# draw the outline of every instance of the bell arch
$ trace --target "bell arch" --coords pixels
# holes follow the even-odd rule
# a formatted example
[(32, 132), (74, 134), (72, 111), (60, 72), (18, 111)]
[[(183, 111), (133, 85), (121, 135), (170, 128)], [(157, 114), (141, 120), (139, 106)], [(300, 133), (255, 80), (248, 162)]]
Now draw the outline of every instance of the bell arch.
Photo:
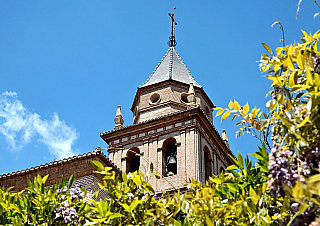
[(140, 164), (140, 156), (136, 155), (137, 154), (135, 153), (140, 154), (140, 152), (139, 148), (135, 147), (133, 147), (127, 151), (127, 162), (126, 173), (137, 171), (139, 170)]
[(162, 149), (163, 162), (162, 167), (162, 172), (164, 176), (169, 176), (176, 175), (177, 173), (177, 152), (176, 139), (172, 137), (168, 138), (163, 142)]
[(212, 157), (209, 149), (206, 145), (203, 150), (204, 152), (205, 169), (205, 181), (209, 179), (210, 176), (212, 176)]

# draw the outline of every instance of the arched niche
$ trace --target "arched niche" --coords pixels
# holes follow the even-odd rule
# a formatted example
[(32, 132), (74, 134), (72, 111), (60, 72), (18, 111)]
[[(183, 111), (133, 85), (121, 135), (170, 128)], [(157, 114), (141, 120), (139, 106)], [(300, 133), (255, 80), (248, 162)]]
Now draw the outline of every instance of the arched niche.
[(205, 180), (208, 180), (211, 175), (212, 177), (212, 167), (213, 169), (212, 162), (212, 157), (209, 149), (206, 145), (203, 150), (204, 152), (205, 169)]
[(177, 152), (176, 139), (172, 137), (170, 137), (165, 140), (162, 146), (162, 155), (163, 157), (162, 172), (164, 176), (169, 176), (176, 175), (177, 173)]
[(136, 155), (137, 154), (135, 153), (140, 154), (140, 152), (139, 148), (135, 147), (133, 147), (127, 151), (127, 162), (126, 173), (137, 171), (139, 170), (140, 164), (140, 156)]

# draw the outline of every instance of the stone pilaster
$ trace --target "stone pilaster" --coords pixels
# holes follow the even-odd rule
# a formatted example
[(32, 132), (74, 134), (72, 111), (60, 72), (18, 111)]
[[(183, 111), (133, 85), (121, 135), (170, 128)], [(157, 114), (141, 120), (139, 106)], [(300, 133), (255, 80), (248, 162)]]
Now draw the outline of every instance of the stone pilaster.
[(148, 140), (149, 139), (144, 139), (143, 142), (142, 146), (139, 147), (140, 153), (140, 154), (144, 154), (143, 155), (140, 160), (140, 170), (144, 173), (146, 174), (148, 172), (149, 168), (149, 163), (144, 160), (143, 158), (144, 158), (148, 161), (150, 161), (149, 157)]

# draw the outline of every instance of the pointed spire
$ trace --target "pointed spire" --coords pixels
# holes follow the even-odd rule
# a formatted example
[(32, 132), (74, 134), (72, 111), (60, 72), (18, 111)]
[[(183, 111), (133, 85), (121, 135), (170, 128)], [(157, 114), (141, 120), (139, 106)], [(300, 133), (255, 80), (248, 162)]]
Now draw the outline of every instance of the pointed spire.
[(230, 145), (228, 142), (227, 133), (226, 135), (226, 131), (227, 130), (223, 129), (222, 136), (222, 138), (226, 145), (229, 147)]
[(181, 82), (189, 85), (191, 82), (196, 87), (201, 87), (201, 86), (194, 78), (184, 62), (183, 61), (177, 52), (175, 48), (169, 48), (169, 49), (159, 63), (150, 76), (139, 88), (151, 85), (168, 80), (173, 80)]
[(196, 107), (196, 101), (194, 88), (193, 83), (190, 83), (188, 94), (187, 98), (188, 102), (188, 106), (191, 107), (189, 108)]
[(116, 130), (122, 128), (123, 128), (124, 121), (123, 118), (121, 110), (121, 106), (119, 105), (118, 105), (116, 113), (116, 118), (114, 120), (115, 124), (114, 129)]

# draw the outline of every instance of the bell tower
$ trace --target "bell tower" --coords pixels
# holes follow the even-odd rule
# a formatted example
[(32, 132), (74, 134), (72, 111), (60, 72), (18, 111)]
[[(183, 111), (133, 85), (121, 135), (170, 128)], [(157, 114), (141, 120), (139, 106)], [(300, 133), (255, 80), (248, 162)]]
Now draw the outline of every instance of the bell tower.
[[(146, 81), (138, 87), (131, 109), (133, 113), (133, 125), (122, 127), (123, 121), (119, 105), (117, 111), (114, 130), (100, 134), (101, 138), (109, 145), (109, 158), (123, 171), (128, 173), (137, 170), (147, 173), (150, 165), (134, 153), (136, 153), (153, 163), (154, 167), (177, 188), (184, 188), (186, 182), (190, 178), (194, 178), (203, 182), (214, 174), (218, 174), (234, 162), (228, 155), (232, 155), (225, 132), (223, 139), (213, 124), (212, 110), (215, 106), (205, 92), (200, 84), (196, 81), (175, 49), (177, 43), (175, 39), (175, 14), (169, 14), (172, 24), (172, 31), (168, 41), (169, 49)], [(148, 177), (149, 181), (159, 193), (173, 188), (164, 178), (158, 179), (154, 177)]]

